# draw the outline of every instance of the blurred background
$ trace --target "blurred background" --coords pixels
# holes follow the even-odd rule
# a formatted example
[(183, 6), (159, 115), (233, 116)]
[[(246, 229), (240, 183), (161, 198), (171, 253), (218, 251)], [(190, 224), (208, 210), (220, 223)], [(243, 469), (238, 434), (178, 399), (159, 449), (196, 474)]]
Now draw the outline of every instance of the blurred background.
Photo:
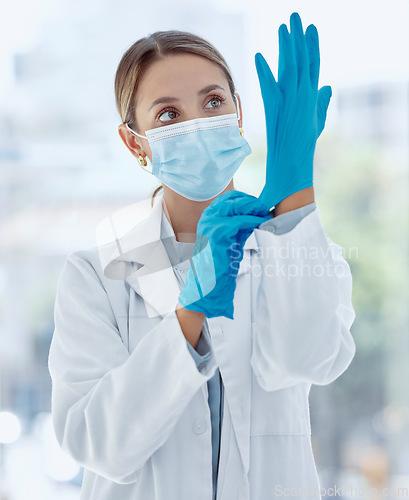
[(314, 171), (315, 198), (328, 236), (342, 247), (353, 274), (353, 302), (357, 316), (351, 330), (358, 350), (348, 370), (329, 386), (311, 386), (310, 401), (313, 447), (324, 498), (332, 496), (324, 488), (345, 485), (344, 497), (375, 498), (369, 488), (390, 488), (384, 498), (409, 497), (409, 362), (408, 301), (409, 85), (409, 1), (325, 1), (209, 0), (204, 3), (190, 1), (72, 0), (2, 0), (0, 20), (0, 485), (0, 500), (77, 500), (83, 472), (56, 444), (50, 420), (51, 383), (47, 365), (48, 351), (53, 332), (53, 309), (58, 277), (68, 252), (96, 245), (96, 225), (112, 212), (150, 196), (158, 182), (140, 167), (118, 136), (119, 117), (114, 102), (114, 75), (122, 54), (137, 39), (157, 30), (178, 29), (191, 31), (209, 40), (221, 51), (230, 66), (242, 101), (245, 135), (253, 150), (235, 176), (235, 188), (258, 196), (265, 182), (265, 117), (254, 64), (254, 53), (261, 51), (276, 75), (278, 59), (278, 28), (295, 11), (300, 13), (304, 26), (316, 24), (320, 37), (321, 59), (320, 85), (331, 84), (333, 91), (325, 130), (317, 143)]

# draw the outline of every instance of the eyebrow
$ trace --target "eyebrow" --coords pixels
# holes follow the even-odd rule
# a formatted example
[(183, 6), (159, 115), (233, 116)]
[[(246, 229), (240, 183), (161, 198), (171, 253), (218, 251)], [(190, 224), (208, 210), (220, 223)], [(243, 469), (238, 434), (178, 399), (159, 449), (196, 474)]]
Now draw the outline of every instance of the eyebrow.
[[(157, 99), (152, 103), (148, 110), (149, 111), (156, 105), (165, 103), (178, 101), (180, 100), (174, 97), (169, 97), (165, 96)], [(220, 86), (216, 84), (211, 84), (199, 91), (198, 95), (208, 94), (207, 93), (217, 88), (222, 90), (225, 91), (225, 89)]]

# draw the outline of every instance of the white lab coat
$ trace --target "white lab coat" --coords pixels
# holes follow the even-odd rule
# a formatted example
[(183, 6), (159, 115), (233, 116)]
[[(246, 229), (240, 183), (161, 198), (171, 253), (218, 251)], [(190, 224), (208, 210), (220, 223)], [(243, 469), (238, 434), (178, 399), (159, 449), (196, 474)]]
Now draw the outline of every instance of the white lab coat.
[(52, 378), (52, 411), (55, 433), (62, 448), (85, 468), (80, 500), (212, 500), (212, 480), (211, 421), (206, 383), (219, 366), (225, 389), (224, 408), (217, 494), (217, 500), (263, 500), (296, 494), (298, 498), (319, 499), (319, 481), (312, 453), (308, 395), (312, 384), (323, 385), (331, 383), (345, 371), (355, 354), (355, 344), (349, 330), (356, 316), (351, 302), (352, 276), (340, 248), (324, 232), (318, 207), (287, 233), (279, 235), (257, 228), (246, 242), (237, 280), (234, 302), (234, 320), (221, 317), (207, 319), (213, 356), (200, 372), (189, 351), (174, 310), (180, 291), (160, 236), (163, 194), (157, 196), (153, 206), (146, 200), (116, 213), (99, 226), (98, 247), (69, 254), (60, 275), (55, 306), (55, 330), (50, 350), (49, 367)]

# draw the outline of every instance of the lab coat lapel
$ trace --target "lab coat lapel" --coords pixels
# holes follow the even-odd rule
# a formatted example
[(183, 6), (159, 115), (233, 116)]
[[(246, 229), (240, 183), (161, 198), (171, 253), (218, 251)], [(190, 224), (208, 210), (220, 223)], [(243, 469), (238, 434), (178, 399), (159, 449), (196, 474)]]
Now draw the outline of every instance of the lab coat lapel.
[(159, 315), (163, 317), (176, 306), (180, 292), (180, 290), (169, 259), (166, 250), (161, 241), (158, 241), (156, 245), (153, 247), (150, 255), (142, 267), (137, 270), (130, 276), (125, 279), (132, 289), (142, 297), (146, 305), (148, 317), (153, 317)]
[(133, 255), (137, 269), (133, 273), (126, 277), (126, 281), (132, 289), (142, 297), (145, 303), (148, 317), (164, 316), (176, 307), (180, 291), (169, 257), (161, 239), (161, 222), (163, 207), (163, 193), (157, 199), (149, 214), (135, 229), (134, 240), (139, 249), (138, 253)]
[(151, 207), (151, 199), (144, 200), (119, 210), (102, 221), (97, 228), (97, 239), (101, 265), (106, 277), (112, 279), (125, 280), (129, 285), (145, 302), (147, 313), (150, 318), (159, 315), (163, 317), (174, 308), (177, 302), (180, 290), (165, 248), (161, 240), (161, 223), (163, 194), (155, 197), (153, 207)]

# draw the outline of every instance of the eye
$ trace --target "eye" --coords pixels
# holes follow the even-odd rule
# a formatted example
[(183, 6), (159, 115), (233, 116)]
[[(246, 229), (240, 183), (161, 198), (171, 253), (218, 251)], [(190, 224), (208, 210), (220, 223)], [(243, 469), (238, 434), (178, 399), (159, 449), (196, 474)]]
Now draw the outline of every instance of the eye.
[[(162, 110), (158, 115), (158, 117), (159, 121), (163, 122), (167, 122), (172, 120), (176, 118), (178, 114), (174, 109), (168, 109), (166, 110)], [(162, 117), (165, 117), (163, 120)], [(166, 116), (167, 114), (167, 118)]]
[[(205, 107), (209, 109), (212, 108), (216, 108), (221, 106), (226, 99), (227, 98), (225, 98), (221, 96), (215, 96), (217, 95), (211, 97), (211, 98)], [(210, 107), (207, 105), (210, 104)]]

